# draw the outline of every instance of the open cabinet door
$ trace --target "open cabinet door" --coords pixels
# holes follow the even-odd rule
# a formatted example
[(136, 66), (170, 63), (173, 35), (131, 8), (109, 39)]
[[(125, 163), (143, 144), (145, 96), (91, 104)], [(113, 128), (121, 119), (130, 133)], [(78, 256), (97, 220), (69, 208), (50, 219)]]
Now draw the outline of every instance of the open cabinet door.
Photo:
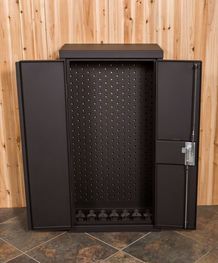
[(201, 70), (201, 62), (197, 61), (158, 61), (156, 69), (157, 78), (156, 81), (156, 138), (155, 147), (156, 151), (155, 156), (155, 209), (154, 222), (156, 227), (164, 227), (195, 228), (196, 224), (197, 181), (198, 163), (199, 129), (200, 86)]
[(26, 187), (27, 205), (29, 217), (29, 228), (37, 229), (38, 228), (68, 228), (71, 226), (70, 213), (70, 204), (68, 174), (68, 158), (67, 143), (66, 120), (65, 93), (65, 84), (64, 61), (23, 61), (16, 63), (20, 113), (25, 178), (26, 182)]

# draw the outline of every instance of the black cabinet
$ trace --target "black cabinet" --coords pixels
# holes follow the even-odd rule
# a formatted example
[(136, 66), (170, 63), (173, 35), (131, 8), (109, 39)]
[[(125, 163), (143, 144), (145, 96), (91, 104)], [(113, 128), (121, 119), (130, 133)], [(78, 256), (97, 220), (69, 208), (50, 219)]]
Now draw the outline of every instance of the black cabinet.
[(162, 60), (163, 52), (157, 44), (109, 44), (105, 45), (91, 44), (67, 44), (60, 49), (60, 60), (52, 61), (21, 61), (16, 64), (17, 72), (25, 179), (29, 224), (30, 229), (50, 228), (59, 229), (71, 229), (75, 231), (140, 231), (158, 228), (184, 228), (193, 229), (196, 225), (196, 204), (199, 136), (199, 121), (201, 66), (201, 61), (174, 61)]

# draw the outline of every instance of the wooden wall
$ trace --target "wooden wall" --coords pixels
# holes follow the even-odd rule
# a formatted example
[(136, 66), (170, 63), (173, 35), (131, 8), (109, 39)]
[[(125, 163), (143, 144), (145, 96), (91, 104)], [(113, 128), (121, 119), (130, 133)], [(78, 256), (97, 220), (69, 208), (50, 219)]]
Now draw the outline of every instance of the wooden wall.
[(15, 73), (15, 61), (23, 59), (52, 59), (57, 58), (59, 48), (65, 43), (148, 43), (152, 42), (157, 43), (164, 49), (165, 58), (174, 59), (203, 59), (203, 79), (201, 109), (201, 135), (200, 154), (199, 193), (198, 204), (218, 204), (218, 110), (217, 106), (218, 94), (218, 0), (212, 0), (0, 0), (0, 7), (0, 146), (0, 207), (17, 207), (25, 205), (22, 161)]

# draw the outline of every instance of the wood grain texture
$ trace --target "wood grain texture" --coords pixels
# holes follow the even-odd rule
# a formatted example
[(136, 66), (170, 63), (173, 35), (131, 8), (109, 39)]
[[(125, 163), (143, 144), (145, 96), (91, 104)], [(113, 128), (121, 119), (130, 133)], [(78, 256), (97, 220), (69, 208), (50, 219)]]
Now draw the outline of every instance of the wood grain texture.
[(54, 59), (58, 57), (58, 50), (65, 43), (157, 43), (162, 46), (166, 59), (199, 59), (203, 61), (202, 95), (201, 104), (200, 153), (198, 204), (218, 204), (218, 110), (217, 106), (218, 94), (218, 1), (214, 0), (94, 0), (9, 0), (0, 0), (0, 37), (1, 41), (0, 56), (0, 182), (0, 207), (17, 207), (25, 205), (21, 146), (15, 71), (14, 62), (23, 59)]

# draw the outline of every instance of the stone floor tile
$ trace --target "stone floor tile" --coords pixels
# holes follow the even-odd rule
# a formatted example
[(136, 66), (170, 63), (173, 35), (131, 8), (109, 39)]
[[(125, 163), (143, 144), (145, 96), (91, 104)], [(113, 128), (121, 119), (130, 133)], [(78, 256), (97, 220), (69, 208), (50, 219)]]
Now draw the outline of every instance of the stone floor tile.
[(63, 232), (58, 232), (36, 231), (30, 231), (27, 229), (26, 216), (24, 211), (23, 213), (14, 218), (8, 220), (0, 225), (0, 237), (13, 245), (24, 252), (25, 251), (34, 247), (62, 233)]
[(3, 262), (4, 262), (13, 258), (20, 254), (21, 254), (21, 252), (9, 244), (0, 239), (0, 263)]
[(140, 261), (135, 258), (134, 258), (131, 256), (121, 251), (117, 253), (108, 259), (104, 261), (106, 262), (104, 263), (140, 263), (143, 261)]
[(49, 262), (60, 262), (91, 263), (95, 263), (100, 262), (117, 251), (111, 247), (85, 234), (81, 233), (65, 233), (65, 234), (54, 239), (28, 252), (28, 254), (40, 261), (44, 263)]
[(4, 222), (9, 219), (14, 217), (25, 211), (25, 208), (0, 208), (0, 223)]
[(215, 248), (206, 255), (200, 259), (197, 263), (217, 263), (218, 261), (218, 248)]
[(201, 257), (209, 251), (210, 247), (202, 243), (198, 242), (172, 231), (170, 232), (164, 231), (162, 232), (153, 232), (131, 245), (127, 249), (123, 250), (137, 258), (138, 258), (147, 262), (158, 263), (192, 263)]
[(198, 207), (197, 225), (197, 229), (195, 230), (187, 231), (181, 231), (182, 234), (193, 239), (197, 241), (200, 241), (206, 244), (208, 244), (212, 246), (218, 246), (218, 206), (202, 206)]

